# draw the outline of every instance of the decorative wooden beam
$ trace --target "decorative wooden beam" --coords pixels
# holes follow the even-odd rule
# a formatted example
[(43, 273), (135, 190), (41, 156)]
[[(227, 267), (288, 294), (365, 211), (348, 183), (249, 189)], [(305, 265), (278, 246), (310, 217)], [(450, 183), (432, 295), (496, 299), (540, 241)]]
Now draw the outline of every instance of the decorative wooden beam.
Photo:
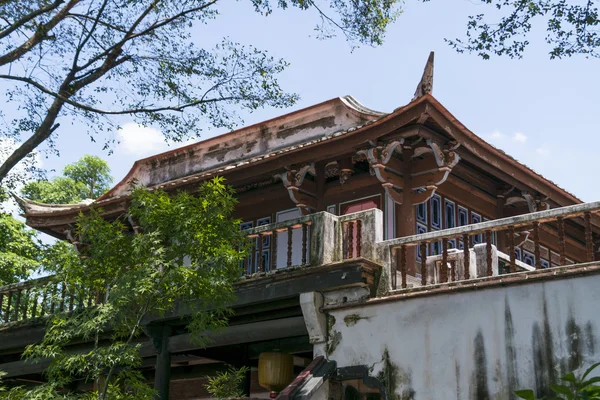
[(527, 191), (522, 191), (519, 193), (513, 188), (507, 192), (509, 193), (505, 193), (506, 200), (505, 201), (505, 206), (508, 206), (521, 203), (526, 203), (530, 213), (540, 211), (546, 210), (550, 209), (550, 205), (548, 202), (548, 198), (541, 198), (537, 195), (533, 195)]
[(308, 189), (309, 184), (303, 187), (306, 181), (306, 175), (309, 173), (316, 177), (316, 173), (314, 163), (310, 163), (298, 168), (293, 166), (285, 172), (274, 176), (275, 179), (280, 179), (287, 190), (291, 199), (302, 212), (305, 215), (317, 209), (317, 203), (316, 188), (312, 189)]
[[(452, 169), (460, 159), (459, 155), (455, 151), (458, 145), (455, 141), (443, 146), (430, 138), (425, 140), (421, 137), (409, 144), (404, 137), (384, 145), (374, 145), (370, 148), (361, 150), (356, 153), (360, 156), (364, 156), (371, 166), (373, 173), (381, 183), (386, 193), (396, 204), (403, 204), (407, 193), (411, 194), (413, 205), (425, 202), (433, 195), (439, 186), (446, 181)], [(411, 154), (406, 161), (411, 162), (410, 177), (405, 176), (406, 170), (402, 167), (403, 161), (393, 157), (395, 151), (401, 153), (403, 148), (411, 149)]]

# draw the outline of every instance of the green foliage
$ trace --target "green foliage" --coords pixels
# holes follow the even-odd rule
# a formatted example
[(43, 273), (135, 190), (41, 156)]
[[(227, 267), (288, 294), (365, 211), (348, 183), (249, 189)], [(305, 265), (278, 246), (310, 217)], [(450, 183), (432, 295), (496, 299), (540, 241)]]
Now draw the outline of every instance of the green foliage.
[(207, 377), (208, 381), (205, 385), (206, 390), (208, 391), (212, 398), (215, 398), (219, 400), (230, 398), (239, 398), (244, 396), (243, 390), (241, 388), (242, 384), (249, 369), (248, 367), (244, 367), (237, 369), (229, 365), (227, 371), (218, 372), (215, 376)]
[[(74, 122), (82, 122), (91, 140), (104, 140), (106, 149), (114, 143), (120, 115), (125, 115), (136, 123), (160, 129), (167, 139), (177, 141), (196, 136), (207, 126), (232, 128), (242, 122), (235, 110), (253, 111), (266, 106), (287, 107), (295, 103), (299, 96), (283, 91), (276, 78), (288, 65), (284, 60), (272, 58), (263, 50), (227, 39), (212, 38), (206, 26), (217, 23), (222, 2), (207, 0), (131, 0), (123, 1), (101, 0), (52, 1), (48, 0), (5, 0), (0, 2), (0, 80), (6, 88), (5, 99), (17, 112), (0, 131), (0, 137), (12, 138), (20, 144), (0, 166), (0, 182), (12, 168), (42, 143), (54, 149), (54, 138)], [(258, 14), (269, 16), (275, 7), (282, 10), (293, 8), (313, 13), (319, 38), (328, 38), (340, 33), (353, 45), (377, 45), (382, 43), (386, 29), (397, 17), (401, 0), (329, 0), (319, 4), (310, 0), (246, 0)]]
[(86, 199), (96, 199), (108, 190), (112, 181), (111, 171), (107, 163), (99, 157), (86, 155), (75, 162), (66, 166), (63, 170), (63, 176), (54, 178), (50, 181), (44, 180), (36, 181), (27, 183), (21, 191), (22, 195), (28, 199), (49, 204), (62, 204), (77, 203)]
[[(63, 241), (46, 252), (44, 267), (56, 274), (55, 278), (69, 294), (79, 298), (101, 294), (105, 301), (96, 307), (76, 309), (74, 313), (54, 315), (50, 320), (42, 343), (27, 347), (24, 356), (29, 359), (49, 358), (53, 360), (45, 373), (49, 383), (35, 389), (52, 393), (78, 379), (97, 383), (99, 390), (91, 395), (101, 399), (152, 399), (152, 391), (136, 368), (141, 362), (134, 340), (140, 334), (143, 318), (159, 318), (172, 309), (177, 301), (194, 305), (188, 329), (201, 345), (206, 343), (206, 333), (225, 325), (229, 311), (227, 305), (234, 299), (232, 283), (241, 277), (240, 263), (247, 255), (248, 241), (239, 228), (239, 222), (230, 218), (236, 203), (233, 190), (225, 186), (221, 177), (201, 185), (197, 195), (182, 192), (172, 196), (160, 190), (149, 191), (139, 188), (134, 190), (128, 215), (114, 221), (107, 221), (101, 217), (101, 210), (92, 210), (89, 215), (81, 216), (77, 224), (76, 234), (85, 245), (79, 254)], [(66, 344), (83, 339), (95, 343), (93, 350), (76, 353), (66, 350)], [(126, 221), (134, 221), (137, 233), (129, 232)]]
[(531, 400), (600, 400), (600, 385), (596, 385), (600, 382), (600, 377), (596, 377), (588, 378), (591, 372), (600, 365), (600, 363), (596, 363), (589, 367), (579, 379), (571, 372), (560, 378), (563, 383), (550, 385), (550, 390), (556, 395), (551, 397), (536, 398), (535, 394), (533, 390), (521, 390), (514, 392), (520, 399)]
[(27, 228), (24, 223), (15, 219), (12, 215), (5, 213), (0, 213), (0, 286), (17, 282), (26, 278), (40, 265), (41, 246), (35, 231)]
[(84, 184), (89, 190), (86, 198), (94, 199), (99, 197), (109, 189), (113, 180), (111, 175), (111, 171), (106, 161), (96, 156), (85, 155), (75, 162), (66, 166), (63, 171), (64, 176), (71, 179), (75, 182)]
[(457, 39), (446, 41), (459, 52), (467, 51), (476, 53), (484, 59), (488, 59), (493, 55), (521, 58), (525, 50), (530, 43), (528, 39), (535, 22), (546, 23), (546, 32), (545, 41), (551, 48), (549, 54), (551, 59), (567, 57), (579, 54), (591, 57), (600, 57), (600, 32), (598, 28), (600, 24), (598, 5), (598, 0), (588, 0), (580, 2), (576, 2), (561, 0), (480, 0), (480, 2), (491, 6), (496, 10), (492, 14), (498, 13), (502, 15), (499, 21), (493, 23), (487, 22), (485, 13), (470, 16), (467, 26), (466, 40)]

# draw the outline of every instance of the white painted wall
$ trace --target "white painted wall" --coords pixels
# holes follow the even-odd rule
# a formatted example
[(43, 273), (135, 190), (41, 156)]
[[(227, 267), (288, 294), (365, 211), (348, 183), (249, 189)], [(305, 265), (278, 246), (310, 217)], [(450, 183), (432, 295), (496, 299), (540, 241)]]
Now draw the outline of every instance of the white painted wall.
[[(328, 342), (330, 350), (327, 358), (336, 360), (338, 367), (364, 364), (373, 367), (373, 376), (382, 371), (384, 354), (387, 349), (397, 383), (395, 389), (396, 399), (440, 400), (447, 399), (513, 399), (512, 391), (519, 389), (547, 387), (565, 373), (574, 368), (584, 369), (592, 363), (600, 361), (600, 274), (581, 277), (416, 298), (367, 306), (334, 310), (329, 312)], [(334, 346), (334, 338), (340, 341)]]

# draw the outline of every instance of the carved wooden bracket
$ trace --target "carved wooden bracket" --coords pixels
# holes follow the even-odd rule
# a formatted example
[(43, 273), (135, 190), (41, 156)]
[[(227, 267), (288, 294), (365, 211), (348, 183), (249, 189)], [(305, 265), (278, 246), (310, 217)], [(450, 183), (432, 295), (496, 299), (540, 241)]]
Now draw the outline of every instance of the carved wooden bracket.
[(83, 238), (79, 235), (75, 236), (74, 234), (75, 228), (71, 225), (68, 226), (70, 227), (64, 231), (65, 235), (68, 241), (72, 243), (78, 253), (79, 253), (81, 258), (87, 258), (87, 256), (85, 256), (84, 251), (87, 246), (83, 241)]
[(314, 164), (313, 163), (302, 166), (301, 168), (292, 167), (285, 172), (274, 176), (275, 179), (280, 179), (287, 190), (291, 199), (302, 212), (305, 215), (316, 209), (316, 190), (314, 182), (305, 179), (307, 174), (309, 173), (314, 176), (316, 175)]
[(521, 191), (519, 194), (513, 187), (508, 192), (504, 194), (506, 196), (505, 205), (506, 206), (522, 203), (526, 203), (530, 213), (550, 209), (547, 197), (543, 198), (533, 195), (527, 191)]
[[(374, 146), (368, 149), (358, 151), (358, 155), (364, 155), (369, 163), (373, 173), (381, 183), (387, 194), (398, 204), (403, 204), (405, 191), (410, 189), (412, 204), (419, 204), (428, 200), (448, 177), (452, 169), (458, 162), (460, 158), (455, 151), (458, 146), (454, 141), (443, 147), (430, 139), (425, 140), (419, 139), (411, 144), (407, 143), (403, 138), (384, 145)], [(405, 187), (405, 178), (402, 173), (403, 169), (402, 161), (393, 156), (394, 152), (401, 152), (403, 146), (412, 149), (412, 156), (410, 160), (410, 188)]]
[(345, 184), (354, 173), (353, 160), (349, 158), (338, 161), (333, 161), (328, 163), (325, 167), (325, 179), (337, 176), (341, 185)]

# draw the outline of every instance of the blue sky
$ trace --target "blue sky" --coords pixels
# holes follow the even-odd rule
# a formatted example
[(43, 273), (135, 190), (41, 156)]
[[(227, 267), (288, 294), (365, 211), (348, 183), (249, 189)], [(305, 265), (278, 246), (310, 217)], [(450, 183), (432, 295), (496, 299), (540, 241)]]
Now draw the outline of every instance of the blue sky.
[[(600, 140), (597, 118), (600, 108), (600, 78), (600, 60), (578, 57), (562, 60), (548, 60), (549, 47), (543, 42), (543, 29), (535, 31), (530, 38), (532, 44), (522, 59), (495, 58), (486, 62), (475, 55), (458, 54), (443, 42), (445, 37), (454, 38), (464, 34), (468, 15), (492, 11), (490, 7), (471, 1), (433, 0), (427, 3), (414, 0), (408, 0), (398, 21), (389, 29), (384, 45), (376, 48), (362, 47), (352, 52), (342, 37), (321, 42), (311, 36), (317, 19), (315, 13), (293, 10), (284, 12), (279, 10), (267, 17), (256, 14), (245, 1), (229, 2), (215, 21), (194, 28), (194, 36), (200, 41), (218, 42), (222, 37), (268, 50), (273, 56), (285, 58), (292, 66), (279, 78), (284, 90), (297, 93), (302, 97), (297, 105), (287, 110), (267, 109), (243, 116), (247, 125), (342, 95), (351, 94), (368, 107), (381, 111), (390, 111), (410, 101), (430, 50), (436, 51), (434, 87), (433, 93), (460, 121), (477, 134), (586, 201), (600, 200), (600, 192), (596, 184), (595, 167)], [(135, 160), (169, 149), (157, 130), (135, 126), (124, 119), (121, 144), (116, 146), (112, 155), (102, 150), (102, 139), (93, 144), (80, 126), (61, 128), (57, 141), (60, 157), (52, 155), (42, 161), (45, 168), (60, 171), (63, 167), (86, 153), (99, 155), (108, 161), (117, 182), (124, 177)], [(204, 133), (202, 140), (219, 133), (213, 130)]]

